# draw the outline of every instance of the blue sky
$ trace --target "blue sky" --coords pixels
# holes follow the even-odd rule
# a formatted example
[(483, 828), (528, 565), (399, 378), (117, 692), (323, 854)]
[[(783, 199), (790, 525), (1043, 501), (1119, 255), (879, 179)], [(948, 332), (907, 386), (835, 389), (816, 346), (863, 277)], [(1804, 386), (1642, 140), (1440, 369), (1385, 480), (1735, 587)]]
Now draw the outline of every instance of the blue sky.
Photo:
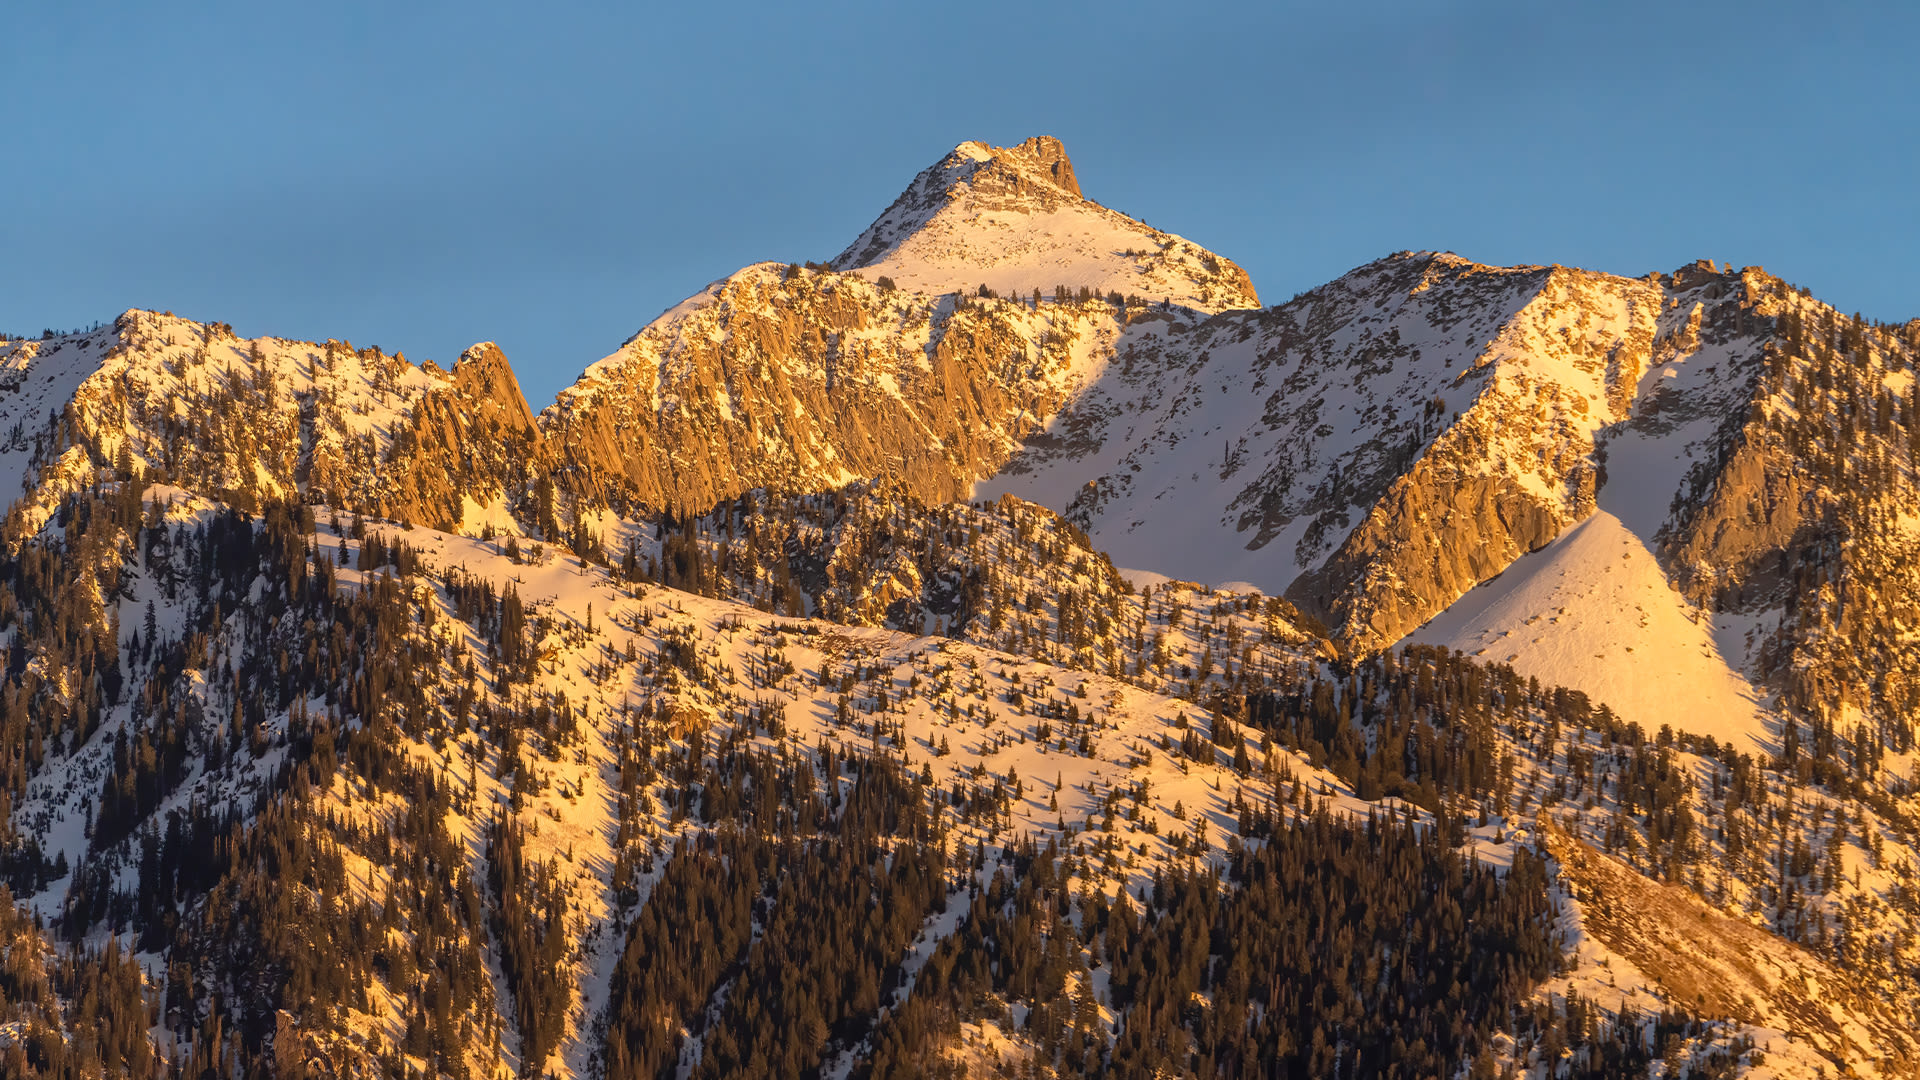
[(1920, 233), (1920, 116), (1920, 5), (1556, 4), (939, 4), (517, 5), (472, 1), (460, 4), (12, 4), (0, 18), (6, 68), (0, 122), (9, 160), (0, 179), (0, 331), (84, 325), (138, 305), (231, 324), (241, 333), (350, 340), (448, 362), (474, 340), (499, 340), (536, 407), (667, 306), (747, 262), (832, 257), (922, 169), (965, 138), (1004, 144), (1044, 132), (1063, 138), (1087, 194), (1238, 260), (1273, 303), (1392, 250), (1442, 248), (1490, 263), (1555, 262), (1635, 275), (1704, 258), (1765, 266), (1846, 310), (1897, 321), (1920, 315), (1920, 277), (1910, 250)]

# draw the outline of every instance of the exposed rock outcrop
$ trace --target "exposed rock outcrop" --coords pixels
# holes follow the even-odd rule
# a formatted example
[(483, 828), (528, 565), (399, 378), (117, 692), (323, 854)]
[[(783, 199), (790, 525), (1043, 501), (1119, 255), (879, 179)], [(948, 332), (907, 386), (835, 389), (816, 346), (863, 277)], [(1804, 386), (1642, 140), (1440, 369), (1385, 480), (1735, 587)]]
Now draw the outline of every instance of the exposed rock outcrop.
[(546, 446), (507, 359), (493, 342), (472, 346), (457, 361), (451, 373), (437, 380), (416, 405), (394, 445), (392, 491), (382, 501), (383, 514), (429, 525), (445, 531), (459, 531), (468, 503), (484, 506), (528, 492), (546, 465)]
[(1553, 507), (1507, 478), (1483, 475), (1441, 478), (1436, 468), (1424, 462), (1392, 484), (1387, 493), (1324, 564), (1298, 577), (1286, 591), (1289, 598), (1333, 627), (1345, 646), (1363, 653), (1389, 646), (1475, 585), (1502, 572), (1516, 558), (1551, 541), (1569, 522)]
[(560, 482), (584, 499), (631, 511), (700, 509), (755, 488), (801, 491), (824, 490), (862, 477), (890, 477), (930, 503), (964, 498), (975, 479), (993, 472), (1064, 398), (1068, 335), (1094, 315), (1070, 306), (967, 301), (884, 290), (855, 275), (768, 266), (747, 269), (712, 287), (696, 302), (651, 326), (567, 390), (539, 421), (558, 461)]

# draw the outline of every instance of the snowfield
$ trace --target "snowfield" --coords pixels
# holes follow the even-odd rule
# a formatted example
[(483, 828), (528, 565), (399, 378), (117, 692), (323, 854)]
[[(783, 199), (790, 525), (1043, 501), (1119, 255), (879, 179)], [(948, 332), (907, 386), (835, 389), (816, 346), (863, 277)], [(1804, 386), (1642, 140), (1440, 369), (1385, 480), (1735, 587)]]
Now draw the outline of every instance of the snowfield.
[(1581, 690), (1619, 715), (1654, 730), (1662, 726), (1712, 737), (1751, 754), (1775, 749), (1764, 696), (1720, 651), (1709, 614), (1693, 608), (1674, 590), (1651, 550), (1612, 513), (1599, 511), (1573, 527), (1540, 552), (1524, 556), (1501, 575), (1468, 593), (1406, 640), (1458, 649), (1483, 660), (1510, 665), (1522, 674)]

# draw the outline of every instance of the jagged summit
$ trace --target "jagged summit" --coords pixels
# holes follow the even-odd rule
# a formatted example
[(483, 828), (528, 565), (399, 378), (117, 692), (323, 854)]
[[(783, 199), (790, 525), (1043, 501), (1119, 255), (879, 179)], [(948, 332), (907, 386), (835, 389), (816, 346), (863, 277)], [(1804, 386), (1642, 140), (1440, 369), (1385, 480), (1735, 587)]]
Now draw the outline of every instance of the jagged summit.
[(1063, 144), (1053, 136), (1035, 136), (1014, 147), (993, 147), (975, 140), (959, 145), (941, 164), (949, 173), (962, 169), (968, 182), (978, 191), (991, 192), (998, 188), (1017, 193), (1048, 184), (1076, 198), (1084, 198)]
[(983, 284), (998, 293), (1052, 293), (1058, 286), (1162, 300), (1206, 312), (1258, 306), (1258, 298), (1246, 273), (1233, 263), (1178, 236), (1162, 232), (1085, 198), (1063, 144), (1052, 136), (1039, 136), (1005, 149), (966, 141), (916, 177), (894, 203), (830, 264), (837, 270), (856, 271), (871, 279), (887, 276), (903, 288), (926, 293), (973, 291)]
[(936, 164), (922, 171), (881, 217), (832, 262), (835, 269), (864, 267), (887, 255), (906, 236), (922, 226), (954, 200), (971, 199), (976, 209), (1003, 209), (1017, 212), (1056, 209), (1065, 202), (1085, 200), (1062, 142), (1051, 136), (1035, 136), (1015, 147), (997, 148), (978, 141), (962, 142)]
[(998, 156), (1003, 160), (1020, 163), (1022, 158), (1031, 159), (1032, 163), (1045, 169), (1052, 182), (1077, 196), (1082, 194), (1074, 175), (1071, 163), (1060, 140), (1051, 136), (1038, 136), (1027, 140), (1017, 147), (1001, 150)]

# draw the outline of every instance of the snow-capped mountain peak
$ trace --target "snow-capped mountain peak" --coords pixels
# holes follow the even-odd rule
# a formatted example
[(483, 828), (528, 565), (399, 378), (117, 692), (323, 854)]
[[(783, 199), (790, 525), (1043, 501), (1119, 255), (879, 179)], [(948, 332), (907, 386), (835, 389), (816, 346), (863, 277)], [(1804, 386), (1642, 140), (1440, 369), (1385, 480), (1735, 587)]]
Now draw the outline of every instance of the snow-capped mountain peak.
[(1001, 294), (1055, 293), (1061, 286), (1099, 294), (1135, 295), (1209, 312), (1259, 306), (1251, 281), (1241, 268), (1183, 238), (1163, 232), (1085, 198), (1062, 142), (1042, 135), (1008, 148), (967, 141), (918, 175), (897, 200), (830, 264), (835, 270), (856, 271), (874, 281), (884, 276), (906, 290), (927, 293), (975, 292), (982, 286)]

